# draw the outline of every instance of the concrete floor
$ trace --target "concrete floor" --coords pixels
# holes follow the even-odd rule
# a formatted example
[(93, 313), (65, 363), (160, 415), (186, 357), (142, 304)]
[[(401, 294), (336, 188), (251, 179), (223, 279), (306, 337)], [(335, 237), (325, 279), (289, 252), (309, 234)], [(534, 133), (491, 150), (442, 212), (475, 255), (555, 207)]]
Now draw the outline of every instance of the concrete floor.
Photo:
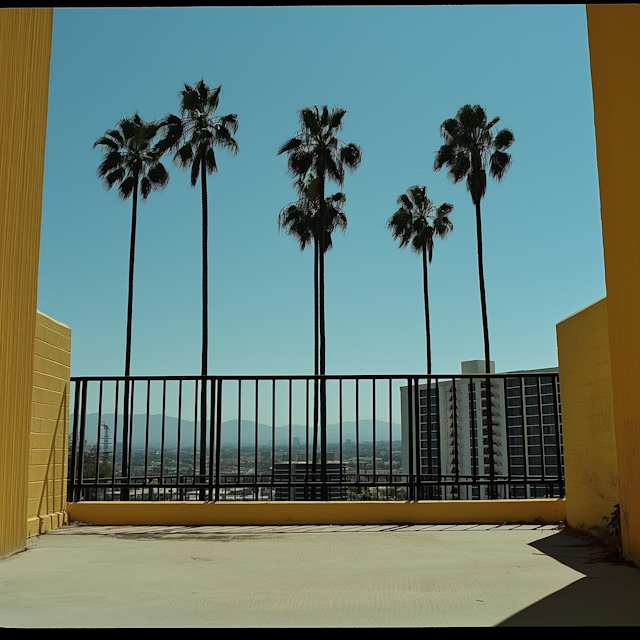
[(390, 526), (184, 527), (67, 527), (30, 540), (28, 550), (0, 562), (0, 627), (390, 627), (473, 626), (518, 625), (640, 625), (640, 570), (594, 561), (584, 543), (550, 526)]

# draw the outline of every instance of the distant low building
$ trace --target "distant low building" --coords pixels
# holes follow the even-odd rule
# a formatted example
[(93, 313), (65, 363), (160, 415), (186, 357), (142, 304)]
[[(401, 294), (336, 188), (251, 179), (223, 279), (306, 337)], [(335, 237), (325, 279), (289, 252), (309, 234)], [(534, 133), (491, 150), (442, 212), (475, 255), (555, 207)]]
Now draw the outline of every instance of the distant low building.
[[(321, 479), (321, 467), (319, 459), (316, 465), (316, 469), (314, 474), (312, 461), (291, 461), (275, 463), (273, 470), (273, 478), (275, 485), (275, 500), (279, 501), (302, 500), (319, 500), (321, 491), (320, 487), (314, 488), (306, 484), (310, 481)], [(344, 475), (345, 465), (338, 462), (326, 462), (327, 481), (332, 482), (340, 482)], [(329, 488), (329, 500), (341, 500), (346, 499), (347, 491), (345, 486), (338, 486)], [(287, 483), (288, 486), (278, 486), (279, 483)], [(299, 482), (299, 486), (294, 485)]]

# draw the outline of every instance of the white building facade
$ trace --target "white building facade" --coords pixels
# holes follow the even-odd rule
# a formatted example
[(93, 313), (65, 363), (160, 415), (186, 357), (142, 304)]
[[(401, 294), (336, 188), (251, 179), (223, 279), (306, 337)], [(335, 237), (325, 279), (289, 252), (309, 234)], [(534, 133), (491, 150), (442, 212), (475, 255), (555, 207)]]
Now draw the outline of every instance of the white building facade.
[[(556, 368), (502, 373), (490, 379), (491, 432), (487, 412), (485, 366), (484, 361), (468, 361), (461, 364), (461, 376), (442, 380), (432, 376), (430, 394), (427, 383), (401, 387), (402, 459), (402, 473), (419, 474), (423, 483), (418, 497), (422, 499), (452, 499), (529, 498), (563, 494), (562, 441), (560, 399)], [(411, 439), (409, 429), (410, 423), (414, 425)], [(496, 372), (492, 361), (490, 374)]]

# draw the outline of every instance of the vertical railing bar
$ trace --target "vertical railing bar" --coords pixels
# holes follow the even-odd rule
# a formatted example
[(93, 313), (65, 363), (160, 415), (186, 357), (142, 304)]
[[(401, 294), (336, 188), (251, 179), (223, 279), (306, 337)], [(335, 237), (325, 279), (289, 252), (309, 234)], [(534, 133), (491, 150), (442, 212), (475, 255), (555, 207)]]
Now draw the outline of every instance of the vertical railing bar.
[(254, 454), (254, 499), (257, 500), (259, 491), (258, 486), (258, 441), (259, 437), (258, 420), (258, 405), (259, 401), (258, 380), (256, 377), (255, 384), (255, 431)]
[(414, 396), (416, 423), (415, 435), (416, 441), (415, 445), (416, 449), (415, 488), (415, 500), (419, 500), (423, 498), (422, 491), (421, 492), (422, 484), (422, 421), (421, 408), (420, 383), (420, 377), (416, 377), (416, 390)]
[(272, 384), (272, 434), (271, 457), (271, 492), (273, 495), (273, 491), (275, 483), (275, 461), (276, 439), (276, 379), (273, 377)]
[(215, 471), (216, 475), (215, 488), (215, 500), (217, 503), (220, 499), (221, 470), (220, 466), (221, 450), (221, 436), (222, 399), (222, 379), (218, 377), (217, 384), (218, 388), (216, 414), (216, 423), (215, 427), (216, 431), (216, 460)]
[[(485, 380), (486, 386), (487, 416), (487, 431), (489, 455), (489, 499), (496, 499), (495, 476), (495, 457), (493, 435), (493, 420), (491, 400), (492, 400), (492, 390), (490, 374), (490, 370), (485, 372), (486, 376)], [(484, 442), (483, 444), (483, 457), (484, 455)]]
[(162, 415), (161, 434), (161, 443), (160, 474), (160, 478), (159, 482), (163, 489), (163, 500), (165, 496), (164, 489), (164, 466), (165, 444), (166, 415), (166, 386), (167, 380), (164, 378), (163, 383)]
[(412, 427), (412, 434), (414, 453), (414, 467), (412, 479), (413, 485), (412, 496), (412, 500), (416, 501), (420, 500), (420, 483), (421, 461), (420, 423), (420, 379), (418, 375), (414, 379), (414, 389), (413, 398), (415, 423)]
[(82, 386), (81, 408), (80, 435), (79, 466), (79, 498), (82, 494), (82, 488), (84, 477), (84, 455), (85, 439), (86, 417), (86, 401), (88, 380), (84, 380)]
[[(127, 457), (127, 463), (128, 477), (126, 478), (127, 482), (127, 493), (130, 493), (132, 482), (132, 467), (131, 469), (133, 442), (133, 432), (134, 418), (133, 414), (134, 406), (135, 380), (131, 380), (131, 389), (129, 409), (129, 416), (128, 433), (129, 435)], [(134, 501), (136, 497), (135, 489), (134, 492)]]
[(529, 473), (529, 455), (528, 424), (528, 419), (526, 411), (526, 391), (525, 386), (524, 377), (522, 374), (519, 378), (520, 398), (520, 414), (522, 426), (523, 450), (524, 484), (525, 498), (529, 497), (532, 487), (530, 486)]
[[(427, 466), (426, 470), (427, 478), (427, 491), (431, 492), (431, 487), (430, 485), (432, 469), (432, 459), (433, 455), (432, 450), (432, 398), (431, 387), (432, 389), (432, 379), (430, 373), (427, 376), (427, 391), (426, 395), (427, 401), (427, 410), (425, 422), (425, 426), (427, 450)], [(422, 463), (420, 466), (420, 472), (422, 475)], [(419, 457), (422, 458), (422, 452)], [(422, 424), (422, 419), (419, 420)], [(422, 449), (422, 442), (421, 444), (421, 451)]]
[[(471, 459), (473, 486), (478, 487), (479, 463), (479, 440), (483, 438), (482, 429), (482, 406), (480, 413), (480, 430), (481, 434), (480, 439), (478, 436), (478, 429), (476, 416), (477, 414), (477, 403), (475, 389), (474, 378), (469, 378), (469, 390), (470, 396), (469, 401), (471, 436)], [(482, 498), (480, 489), (478, 492), (479, 498)], [(483, 442), (482, 444), (483, 457), (484, 453)], [(482, 398), (482, 392), (479, 397)]]
[(343, 387), (343, 378), (340, 376), (339, 383), (339, 469), (338, 471), (340, 480), (339, 491), (340, 498), (343, 498), (344, 494), (344, 483), (345, 479), (343, 476), (344, 465), (343, 458), (344, 457), (343, 450), (343, 395), (342, 391)]
[[(201, 502), (206, 499), (207, 470), (206, 472), (207, 448), (207, 404), (206, 400), (207, 392), (207, 382), (208, 378), (205, 376), (201, 378), (201, 395), (199, 411), (200, 415), (199, 461), (198, 462), (198, 480), (197, 484), (199, 488), (196, 495)], [(194, 460), (194, 483), (195, 485), (196, 468)]]
[(511, 450), (509, 430), (509, 416), (507, 390), (507, 377), (503, 375), (502, 380), (503, 386), (502, 386), (504, 402), (504, 410), (505, 414), (504, 417), (506, 437), (505, 447), (507, 460), (507, 482), (505, 489), (504, 498), (509, 499), (511, 498), (511, 489), (513, 485), (513, 479), (511, 455)]
[(114, 426), (113, 448), (112, 459), (112, 484), (115, 492), (116, 457), (117, 443), (118, 410), (119, 400), (119, 381), (116, 379), (115, 394)]
[(356, 451), (356, 481), (359, 486), (360, 480), (360, 453), (359, 426), (359, 377), (355, 377), (355, 429)]
[[(310, 381), (307, 377), (306, 381), (305, 398), (305, 482), (308, 484), (310, 478), (309, 469), (309, 431), (310, 399), (309, 385)], [(311, 498), (311, 494), (307, 485), (304, 491), (304, 499), (307, 500)], [(313, 436), (312, 438), (312, 444), (314, 441)]]
[[(204, 384), (204, 379), (194, 379), (194, 423), (193, 446), (193, 472), (191, 485), (196, 487), (198, 483), (195, 479), (199, 477), (197, 474), (198, 464), (198, 430), (202, 428), (201, 422), (203, 417), (200, 415), (199, 392), (199, 387)], [(198, 419), (200, 416), (200, 425)]]
[(376, 479), (376, 402), (375, 385), (376, 381), (375, 378), (372, 378), (372, 405), (373, 403), (372, 412), (372, 435), (373, 439), (372, 452), (372, 463), (373, 477), (373, 481), (377, 486)]
[(216, 405), (215, 382), (215, 378), (212, 378), (211, 381), (209, 421), (209, 449), (207, 458), (208, 472), (208, 486), (207, 495), (209, 501), (213, 501), (214, 497), (213, 493), (214, 481), (215, 429), (215, 409)]
[(387, 499), (389, 496), (389, 492), (391, 488), (393, 480), (393, 450), (392, 417), (392, 380), (389, 376), (388, 383), (389, 381), (389, 398), (388, 402), (389, 408), (389, 472), (387, 477), (389, 484), (387, 490)]
[(71, 483), (67, 488), (67, 502), (75, 502), (77, 482), (78, 456), (77, 446), (78, 444), (78, 430), (79, 424), (78, 415), (80, 400), (80, 394), (78, 390), (80, 383), (77, 379), (74, 383), (74, 412), (72, 432), (72, 452), (69, 476)]
[[(545, 471), (546, 463), (544, 451), (544, 432), (543, 417), (541, 397), (541, 377), (538, 373), (536, 379), (537, 399), (538, 413), (540, 448), (540, 465), (541, 475), (540, 473), (541, 485), (545, 485)], [(547, 490), (545, 486), (545, 492)]]
[(454, 377), (452, 381), (453, 414), (454, 451), (454, 462), (455, 482), (457, 498), (460, 499), (459, 470), (458, 432), (457, 409), (457, 391), (456, 378)]
[(411, 501), (412, 487), (412, 483), (411, 481), (413, 469), (413, 438), (412, 434), (413, 430), (413, 399), (412, 378), (407, 378), (407, 412), (408, 416), (407, 429), (407, 438), (408, 460), (407, 470), (408, 474), (407, 481), (407, 499)]
[(100, 380), (99, 387), (99, 405), (98, 409), (97, 432), (96, 457), (96, 499), (98, 499), (97, 490), (97, 486), (99, 483), (100, 471), (101, 441), (101, 435), (102, 429), (101, 425), (102, 421), (102, 402), (103, 382), (104, 381)]
[(238, 382), (238, 446), (237, 453), (238, 451), (237, 466), (237, 483), (240, 484), (241, 464), (241, 433), (242, 429), (241, 418), (242, 413), (241, 408), (241, 385), (242, 381), (239, 377)]
[[(289, 424), (288, 428), (289, 432), (288, 438), (289, 446), (288, 483), (288, 494), (290, 499), (291, 497), (292, 468), (291, 451), (291, 442), (292, 420), (292, 380), (293, 379), (289, 378), (289, 396), (288, 400), (289, 404)], [(295, 492), (294, 495), (295, 498)]]
[(438, 483), (437, 487), (438, 493), (438, 499), (441, 499), (442, 491), (442, 458), (441, 451), (442, 453), (441, 433), (442, 429), (440, 397), (440, 382), (439, 378), (436, 378), (437, 389), (436, 398), (436, 422), (437, 426), (436, 431), (436, 440), (437, 454), (436, 458), (437, 464), (437, 469)]
[[(145, 448), (145, 464), (144, 485), (142, 486), (147, 486), (149, 481), (148, 478), (148, 461), (149, 439), (150, 401), (151, 381), (149, 378), (147, 381), (147, 395), (146, 418)], [(150, 493), (149, 495), (151, 498), (151, 489), (149, 489)], [(143, 495), (144, 498), (144, 492)]]
[(177, 435), (176, 471), (176, 489), (179, 501), (182, 497), (182, 491), (180, 487), (180, 456), (181, 448), (180, 450), (181, 440), (181, 419), (182, 397), (182, 379), (179, 382), (178, 412)]
[(559, 497), (564, 499), (564, 479), (561, 449), (561, 443), (559, 423), (560, 424), (558, 395), (559, 389), (559, 375), (555, 373), (552, 377), (554, 416), (554, 429), (556, 444), (556, 449), (557, 471), (559, 487)]

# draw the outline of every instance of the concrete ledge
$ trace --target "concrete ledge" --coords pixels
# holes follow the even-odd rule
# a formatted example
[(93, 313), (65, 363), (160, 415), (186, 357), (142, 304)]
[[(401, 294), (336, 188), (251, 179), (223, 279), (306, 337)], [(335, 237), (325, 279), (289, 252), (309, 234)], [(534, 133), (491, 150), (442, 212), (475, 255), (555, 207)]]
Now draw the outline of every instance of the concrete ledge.
[(220, 502), (216, 503), (198, 502), (86, 502), (67, 504), (68, 519), (95, 525), (278, 525), (299, 524), (451, 524), (554, 523), (566, 520), (566, 503), (564, 499), (528, 499), (530, 500), (382, 502), (375, 501), (313, 502)]

